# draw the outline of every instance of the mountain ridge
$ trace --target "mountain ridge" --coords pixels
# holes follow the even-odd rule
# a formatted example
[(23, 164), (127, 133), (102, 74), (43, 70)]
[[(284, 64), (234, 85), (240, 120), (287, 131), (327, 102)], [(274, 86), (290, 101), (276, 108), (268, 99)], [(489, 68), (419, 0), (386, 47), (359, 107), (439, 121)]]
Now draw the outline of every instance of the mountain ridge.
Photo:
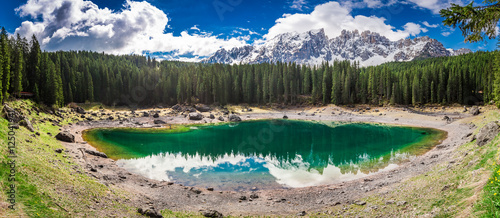
[(422, 58), (452, 56), (471, 53), (471, 49), (461, 49), (457, 50), (445, 48), (442, 43), (427, 36), (410, 39), (401, 39), (397, 41), (392, 41), (376, 32), (366, 31), (361, 33), (357, 30), (351, 31), (343, 30), (340, 36), (336, 37), (330, 39), (325, 33), (324, 29), (312, 30), (302, 33), (291, 32), (281, 34), (261, 44), (255, 45), (248, 45), (241, 47), (237, 47), (227, 50), (223, 48), (219, 50), (211, 56), (203, 60), (202, 63), (247, 64), (286, 62), (294, 62), (299, 64), (318, 65), (325, 61), (344, 60), (359, 61), (361, 66), (373, 66), (394, 61), (410, 61), (418, 58)]

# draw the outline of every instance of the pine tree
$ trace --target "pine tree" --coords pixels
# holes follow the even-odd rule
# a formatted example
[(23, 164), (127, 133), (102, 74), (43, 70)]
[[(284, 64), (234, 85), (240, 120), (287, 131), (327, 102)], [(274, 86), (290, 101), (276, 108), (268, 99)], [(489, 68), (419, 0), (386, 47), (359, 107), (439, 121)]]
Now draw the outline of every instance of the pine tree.
[(9, 47), (8, 35), (4, 27), (2, 27), (0, 37), (0, 52), (2, 55), (1, 65), (2, 65), (1, 79), (0, 102), (4, 102), (8, 97), (8, 90), (10, 86), (10, 77), (11, 55)]

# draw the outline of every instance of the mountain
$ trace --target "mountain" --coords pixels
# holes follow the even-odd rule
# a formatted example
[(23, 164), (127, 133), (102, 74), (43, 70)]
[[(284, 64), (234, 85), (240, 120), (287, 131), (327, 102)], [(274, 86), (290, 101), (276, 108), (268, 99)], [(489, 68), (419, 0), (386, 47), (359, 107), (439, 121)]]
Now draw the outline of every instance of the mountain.
[(377, 33), (368, 31), (360, 33), (356, 30), (352, 31), (343, 30), (340, 36), (330, 39), (325, 33), (323, 28), (318, 30), (313, 30), (303, 33), (287, 33), (281, 34), (266, 42), (258, 45), (233, 48), (229, 50), (221, 49), (210, 57), (201, 61), (205, 63), (224, 63), (226, 64), (276, 62), (294, 62), (301, 64), (318, 65), (325, 61), (344, 60), (359, 61), (361, 66), (372, 66), (393, 61), (410, 61), (416, 59), (434, 57), (451, 56), (469, 53), (473, 51), (466, 49), (458, 49), (460, 50), (447, 49), (438, 41), (425, 36), (412, 39), (403, 39), (396, 41), (391, 41), (387, 38)]

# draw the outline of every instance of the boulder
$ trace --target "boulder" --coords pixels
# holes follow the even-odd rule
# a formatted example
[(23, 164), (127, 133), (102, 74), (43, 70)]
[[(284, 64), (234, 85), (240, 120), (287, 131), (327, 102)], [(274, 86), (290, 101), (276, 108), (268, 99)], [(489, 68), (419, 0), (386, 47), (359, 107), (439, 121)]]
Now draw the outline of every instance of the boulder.
[(494, 121), (487, 124), (487, 125), (480, 129), (478, 134), (476, 136), (476, 143), (478, 146), (482, 146), (486, 144), (495, 138), (500, 132), (500, 125), (498, 121)]
[(158, 120), (154, 120), (154, 124), (166, 124), (166, 122), (162, 120), (156, 119)]
[(209, 118), (211, 119), (215, 119), (215, 116), (212, 114), (210, 114)]
[(215, 210), (206, 210), (202, 212), (202, 215), (206, 217), (217, 218), (223, 218), (223, 214)]
[(25, 117), (23, 120), (21, 120), (20, 124), (25, 127), (30, 131), (33, 132), (35, 131), (34, 128), (28, 118)]
[(97, 151), (92, 150), (84, 149), (85, 153), (95, 156), (101, 157), (104, 158), (108, 158), (108, 157), (105, 153)]
[(289, 116), (285, 115), (284, 114), (283, 119), (288, 119), (288, 117)]
[(157, 113), (156, 112), (153, 116), (153, 118), (159, 118), (159, 114)]
[(240, 117), (236, 115), (232, 114), (231, 116), (230, 114), (229, 121), (232, 122), (237, 122), (242, 121)]
[(224, 120), (225, 119), (221, 116), (219, 116), (218, 120), (223, 122)]
[(201, 120), (203, 119), (203, 115), (199, 113), (189, 113), (189, 120)]
[(5, 103), (3, 109), (6, 116), (7, 120), (12, 123), (17, 123), (25, 118), (23, 116), (18, 112), (6, 104)]
[(75, 111), (80, 114), (85, 114), (85, 110), (82, 108), (78, 106), (75, 108)]
[(171, 109), (177, 111), (181, 111), (182, 109), (183, 108), (179, 105), (177, 104), (173, 106), (172, 105)]
[(199, 105), (195, 105), (196, 110), (200, 111), (201, 112), (207, 112), (211, 111), (211, 108), (207, 106), (202, 104), (197, 104)]
[(473, 114), (471, 115), (476, 116), (480, 114), (480, 111), (478, 107), (476, 106), (472, 107), (470, 110), (470, 114)]
[(75, 142), (75, 136), (70, 133), (66, 131), (62, 131), (64, 132), (60, 132), (56, 135), (56, 139), (60, 140), (61, 141), (73, 143)]
[(149, 117), (151, 115), (147, 112), (143, 112), (143, 117)]

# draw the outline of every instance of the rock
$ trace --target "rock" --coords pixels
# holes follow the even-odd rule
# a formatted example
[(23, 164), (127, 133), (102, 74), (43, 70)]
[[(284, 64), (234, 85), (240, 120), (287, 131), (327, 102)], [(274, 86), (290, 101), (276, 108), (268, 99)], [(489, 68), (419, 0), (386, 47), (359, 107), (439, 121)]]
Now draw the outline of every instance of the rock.
[(288, 119), (288, 117), (289, 116), (285, 115), (284, 114), (283, 119)]
[(209, 117), (211, 119), (215, 119), (215, 116), (212, 114), (210, 114)]
[(57, 149), (54, 151), (57, 153), (62, 153), (63, 149), (59, 149), (61, 148)]
[(205, 105), (201, 104), (196, 104), (198, 105), (195, 105), (196, 110), (200, 111), (201, 112), (207, 112), (211, 111), (211, 108)]
[(207, 190), (210, 191), (214, 191), (214, 188), (212, 187), (208, 187)]
[(486, 144), (492, 140), (500, 133), (500, 128), (499, 123), (498, 121), (494, 121), (487, 124), (487, 125), (480, 129), (477, 135), (476, 136), (476, 143), (478, 146), (482, 146)]
[(75, 109), (77, 113), (81, 114), (85, 114), (85, 110), (82, 108), (78, 106), (75, 108)]
[(476, 106), (472, 107), (470, 110), (470, 114), (473, 114), (471, 115), (476, 116), (480, 114), (481, 113), (478, 107)]
[(449, 122), (451, 121), (451, 118), (447, 116), (444, 116), (442, 120)]
[(189, 190), (196, 194), (200, 194), (203, 192), (201, 190), (192, 188)]
[(441, 145), (437, 145), (436, 148), (439, 149), (443, 149), (449, 146), (446, 144), (439, 144)]
[(192, 107), (186, 107), (184, 110), (184, 111), (192, 113), (196, 112), (196, 109)]
[(25, 127), (30, 131), (32, 132), (36, 132), (35, 131), (31, 123), (28, 118), (24, 117), (24, 118), (25, 119), (21, 120), (20, 125), (21, 125)]
[(354, 204), (361, 206), (366, 205), (366, 202), (364, 201), (355, 201)]
[(218, 120), (223, 122), (224, 120), (225, 119), (221, 116), (219, 116)]
[(304, 212), (306, 211), (302, 211), (296, 214), (298, 216), (304, 216), (308, 213)]
[(159, 114), (157, 113), (156, 112), (153, 116), (153, 118), (159, 118)]
[(64, 132), (60, 132), (56, 135), (56, 139), (60, 140), (61, 141), (73, 143), (75, 142), (75, 136), (70, 133), (66, 131), (62, 131)]
[(7, 120), (12, 123), (17, 123), (25, 118), (18, 112), (6, 104), (5, 103), (3, 109), (6, 115)]
[(10, 128), (13, 129), (11, 128), (15, 129), (19, 129), (20, 128), (19, 124), (13, 124), (8, 127)]
[(109, 120), (114, 120), (114, 117), (113, 116), (109, 116), (108, 119)]
[(217, 218), (223, 218), (223, 214), (215, 210), (206, 210), (202, 212), (202, 215), (206, 217)]
[(252, 199), (256, 199), (260, 197), (256, 194), (254, 193), (250, 195), (251, 200)]
[(405, 201), (399, 201), (399, 203), (398, 201), (396, 205), (399, 206), (403, 206), (407, 204), (407, 202)]
[(143, 112), (143, 117), (149, 117), (151, 115), (147, 112)]
[(387, 200), (385, 204), (388, 205), (393, 204), (396, 202), (393, 200), (388, 200), (388, 202)]
[(229, 121), (232, 122), (238, 122), (242, 121), (240, 117), (236, 115), (232, 114), (231, 116), (230, 114)]
[(243, 200), (241, 201), (246, 200), (247, 200), (247, 197), (245, 196), (240, 196), (239, 200)]
[(248, 113), (249, 112), (250, 112), (254, 111), (250, 108), (247, 108)]
[(438, 158), (438, 156), (439, 155), (435, 154), (431, 156), (431, 159)]
[(154, 120), (154, 124), (166, 124), (166, 122), (162, 120), (158, 119), (156, 120)]
[(92, 150), (84, 149), (85, 153), (95, 156), (106, 158), (108, 158), (108, 157), (105, 153), (97, 151)]
[(147, 209), (145, 210), (141, 208), (140, 209), (139, 207), (137, 211), (142, 215), (155, 218), (163, 218), (163, 216), (157, 211), (152, 207), (149, 209)]
[(201, 120), (203, 119), (203, 115), (199, 113), (189, 113), (189, 120)]
[(173, 106), (172, 105), (171, 109), (177, 111), (181, 111), (182, 109), (183, 108), (179, 105), (177, 104)]

